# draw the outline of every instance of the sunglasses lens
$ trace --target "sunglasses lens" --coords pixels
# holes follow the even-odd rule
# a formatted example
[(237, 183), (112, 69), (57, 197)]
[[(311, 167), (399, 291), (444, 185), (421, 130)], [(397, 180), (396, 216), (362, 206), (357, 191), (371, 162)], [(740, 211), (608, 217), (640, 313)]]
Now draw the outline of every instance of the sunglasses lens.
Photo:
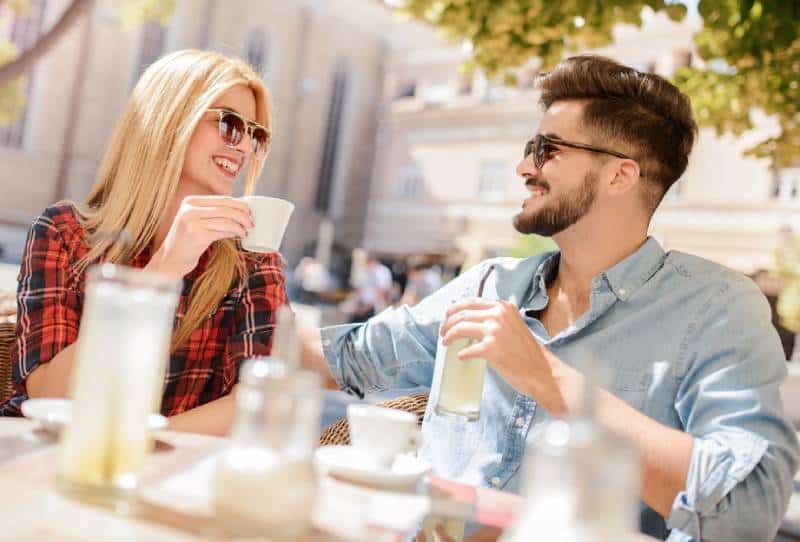
[(252, 137), (253, 153), (259, 158), (263, 158), (266, 154), (269, 142), (269, 133), (264, 129), (259, 127), (253, 128)]
[(224, 113), (220, 115), (219, 124), (219, 131), (220, 135), (226, 144), (230, 146), (236, 146), (241, 142), (245, 129), (245, 122), (239, 117), (231, 113)]

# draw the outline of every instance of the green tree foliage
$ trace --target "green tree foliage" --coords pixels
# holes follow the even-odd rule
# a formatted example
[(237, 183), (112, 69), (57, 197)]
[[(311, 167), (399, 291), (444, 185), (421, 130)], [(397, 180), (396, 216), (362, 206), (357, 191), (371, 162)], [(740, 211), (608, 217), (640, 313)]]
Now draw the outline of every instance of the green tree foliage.
[[(120, 16), (126, 28), (153, 21), (166, 25), (174, 14), (176, 0), (126, 0), (120, 3)], [(15, 122), (25, 108), (25, 76), (14, 76), (12, 77), (0, 77), (0, 126)], [(67, 31), (78, 20), (78, 16), (65, 19), (65, 24), (53, 25), (57, 35), (51, 35), (49, 40), (44, 37), (31, 46), (30, 65), (34, 64), (42, 54), (46, 53)], [(30, 0), (0, 0), (3, 17), (26, 17), (30, 11)], [(0, 36), (0, 66), (7, 66), (17, 59), (20, 53), (15, 45), (5, 36)], [(78, 4), (86, 4), (85, 0), (74, 0), (64, 9), (65, 14), (73, 10), (80, 16), (84, 11), (77, 9)], [(0, 20), (0, 26), (5, 26), (6, 21)]]
[(520, 235), (514, 245), (507, 251), (506, 255), (511, 257), (526, 258), (544, 252), (556, 250), (558, 246), (549, 238), (533, 234), (531, 235)]
[[(751, 116), (756, 108), (776, 118), (780, 125), (780, 133), (750, 150), (751, 154), (770, 158), (777, 167), (800, 161), (800, 36), (800, 0), (700, 0), (698, 10), (704, 25), (695, 38), (696, 49), (705, 66), (704, 70), (680, 69), (673, 79), (691, 97), (699, 122), (716, 128), (719, 133), (728, 131), (739, 134), (753, 126)], [(686, 16), (686, 7), (675, 1), (657, 0), (404, 0), (398, 9), (407, 16), (424, 20), (439, 28), (445, 36), (455, 41), (469, 41), (472, 45), (472, 62), (491, 76), (503, 75), (534, 57), (540, 58), (544, 68), (552, 67), (567, 54), (580, 50), (591, 49), (611, 43), (613, 27), (619, 23), (641, 25), (643, 8), (666, 12), (675, 21)]]

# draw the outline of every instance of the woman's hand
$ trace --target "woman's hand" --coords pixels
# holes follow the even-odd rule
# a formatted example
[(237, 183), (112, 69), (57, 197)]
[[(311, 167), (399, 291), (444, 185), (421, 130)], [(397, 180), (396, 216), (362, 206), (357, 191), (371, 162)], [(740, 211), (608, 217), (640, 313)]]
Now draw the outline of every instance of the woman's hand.
[(194, 268), (203, 252), (215, 241), (226, 238), (244, 238), (254, 225), (249, 206), (242, 201), (226, 196), (189, 196), (184, 199), (163, 242), (151, 259), (146, 269), (182, 278)]

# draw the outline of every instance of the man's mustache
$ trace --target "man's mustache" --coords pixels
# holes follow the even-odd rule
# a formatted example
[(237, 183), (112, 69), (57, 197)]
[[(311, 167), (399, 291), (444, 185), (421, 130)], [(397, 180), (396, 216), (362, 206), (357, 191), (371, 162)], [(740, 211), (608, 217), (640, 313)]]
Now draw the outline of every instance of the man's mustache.
[(542, 180), (528, 179), (525, 183), (527, 187), (532, 188), (530, 187), (540, 188), (549, 191), (551, 186), (547, 182)]

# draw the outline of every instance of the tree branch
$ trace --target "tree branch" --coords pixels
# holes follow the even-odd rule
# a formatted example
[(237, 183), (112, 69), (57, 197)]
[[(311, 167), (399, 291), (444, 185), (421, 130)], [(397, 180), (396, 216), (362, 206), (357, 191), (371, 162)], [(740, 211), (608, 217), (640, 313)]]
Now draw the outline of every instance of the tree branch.
[(61, 39), (77, 21), (89, 11), (94, 4), (94, 0), (73, 0), (64, 12), (61, 17), (46, 34), (36, 41), (33, 46), (11, 62), (0, 67), (0, 86), (11, 80), (24, 74), (41, 58), (47, 54)]

